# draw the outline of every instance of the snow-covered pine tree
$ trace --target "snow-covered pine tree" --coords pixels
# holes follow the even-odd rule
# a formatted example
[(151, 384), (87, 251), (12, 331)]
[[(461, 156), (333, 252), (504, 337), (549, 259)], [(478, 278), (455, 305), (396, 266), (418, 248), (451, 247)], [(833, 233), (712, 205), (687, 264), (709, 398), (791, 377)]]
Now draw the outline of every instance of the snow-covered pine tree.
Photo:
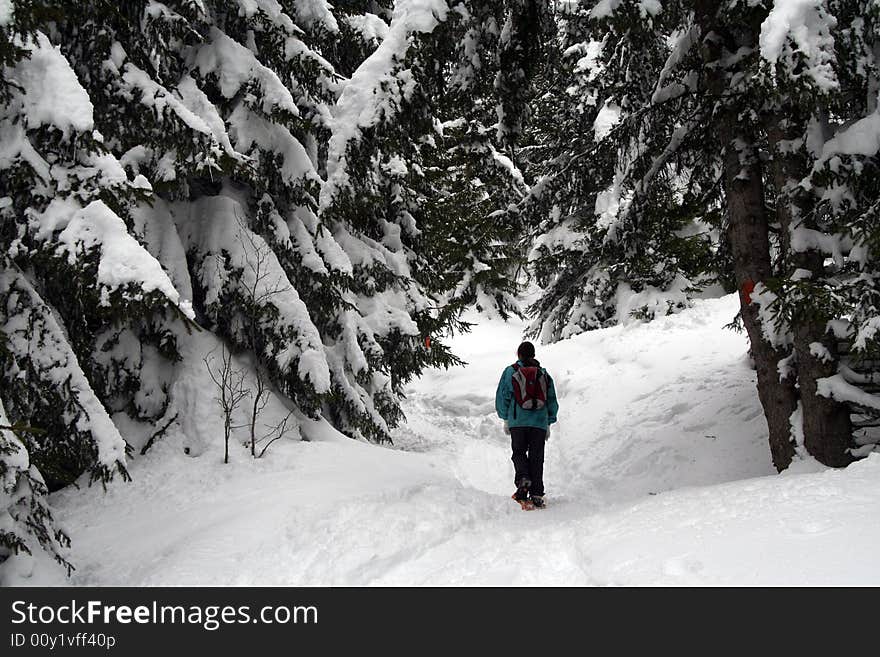
[(451, 4), (451, 16), (426, 39), (419, 51), (425, 69), (432, 61), (445, 63), (429, 79), (429, 92), (434, 109), (434, 130), (422, 139), (426, 188), (421, 191), (426, 201), (422, 210), (424, 244), (431, 257), (421, 259), (415, 273), (422, 284), (433, 292), (443, 316), (454, 320), (464, 308), (471, 307), (503, 317), (520, 313), (518, 302), (522, 223), (518, 205), (527, 189), (521, 173), (508, 155), (499, 114), (498, 78), (504, 70), (501, 61), (501, 37), (504, 33), (505, 7), (503, 3), (460, 2)]
[[(874, 5), (856, 2), (660, 3), (613, 0), (582, 3), (564, 22), (563, 35), (583, 33), (562, 55), (577, 56), (587, 84), (559, 86), (591, 110), (567, 134), (595, 133), (601, 113), (613, 110), (605, 144), (593, 145), (587, 136), (573, 153), (537, 131), (528, 170), (551, 172), (536, 181), (526, 205), (549, 197), (541, 212), (550, 219), (537, 244), (536, 271), (550, 287), (536, 307), (547, 338), (555, 338), (597, 325), (595, 290), (605, 284), (605, 300), (618, 291), (618, 271), (632, 277), (641, 254), (661, 272), (682, 272), (667, 237), (694, 215), (710, 231), (694, 262), (696, 275), (717, 277), (717, 267), (705, 254), (729, 253), (758, 375), (758, 390), (767, 417), (773, 461), (780, 470), (788, 466), (799, 444), (826, 465), (846, 465), (855, 453), (847, 401), (877, 407), (838, 374), (837, 338), (852, 338), (854, 330), (839, 318), (853, 315), (869, 323), (873, 312), (871, 265), (865, 223), (876, 201), (874, 186), (860, 174), (876, 165), (871, 127), (876, 107), (876, 22)], [(598, 215), (611, 206), (608, 229), (589, 239)], [(551, 227), (567, 221), (577, 226), (578, 215), (588, 217), (586, 231)], [(868, 349), (870, 331), (856, 334), (856, 349)], [(607, 258), (608, 246), (620, 242), (624, 248), (617, 257)], [(576, 307), (569, 300), (578, 294), (594, 296)], [(553, 204), (559, 199), (578, 198), (575, 207)], [(607, 202), (608, 189), (624, 190)], [(854, 147), (850, 134), (861, 137), (864, 143)], [(577, 250), (590, 254), (578, 264)], [(605, 301), (606, 318), (615, 306)], [(710, 229), (723, 229), (717, 240)]]
[[(19, 436), (36, 430), (19, 424), (16, 428), (11, 425), (0, 399), (0, 481), (2, 485), (0, 492), (0, 564), (8, 564), (0, 570), (0, 585), (7, 585), (7, 581), (19, 575), (27, 575), (32, 572), (34, 555), (43, 549), (64, 567), (71, 568), (71, 564), (65, 559), (64, 550), (69, 544), (69, 538), (62, 531), (54, 527), (52, 515), (46, 500), (48, 491), (37, 467), (31, 463), (25, 443)], [(6, 338), (0, 333), (0, 354), (6, 355)], [(18, 572), (10, 572), (9, 565), (13, 563)]]
[[(9, 423), (33, 428), (15, 433), (27, 451), (27, 463), (6, 429), (2, 459), (11, 518), (21, 520), (20, 499), (36, 510), (45, 504), (41, 476), (53, 490), (87, 473), (103, 482), (125, 469), (126, 442), (112, 419), (120, 414), (168, 429), (183, 410), (172, 394), (177, 373), (203, 364), (182, 362), (191, 331), (212, 330), (234, 350), (249, 355), (304, 415), (323, 414), (349, 435), (382, 441), (400, 418), (399, 394), (405, 381), (426, 366), (457, 362), (440, 338), (470, 302), (510, 312), (515, 284), (498, 269), (513, 267), (512, 225), (498, 219), (522, 194), (518, 173), (493, 142), (489, 100), (467, 103), (469, 90), (455, 82), (477, 55), (465, 36), (482, 30), (497, 40), (497, 25), (479, 3), (404, 0), (330, 5), (326, 0), (201, 0), (18, 2), (0, 27), (2, 151), (0, 155), (0, 335), (3, 341), (0, 397)], [(28, 537), (9, 529), (4, 568), (16, 546), (41, 544), (64, 558), (47, 512)], [(471, 237), (454, 247), (449, 242), (453, 221), (472, 224)], [(486, 75), (494, 76), (496, 61), (485, 53)], [(486, 193), (475, 193), (468, 187), (479, 177)], [(434, 100), (455, 87), (443, 104)]]
[(382, 440), (402, 416), (393, 398), (408, 378), (434, 359), (443, 360), (445, 352), (438, 342), (436, 350), (427, 350), (422, 340), (434, 330), (430, 300), (414, 281), (411, 265), (419, 229), (412, 212), (417, 211), (417, 197), (411, 181), (421, 175), (417, 138), (431, 129), (430, 108), (424, 101), (414, 71), (406, 65), (412, 57), (411, 49), (419, 34), (432, 31), (446, 16), (445, 2), (419, 3), (397, 2), (383, 13), (390, 19), (380, 41), (371, 49), (375, 30), (360, 29), (360, 48), (368, 54), (351, 73), (333, 110), (327, 149), (326, 182), (321, 191), (319, 209), (321, 224), (338, 246), (335, 266), (343, 273), (343, 309), (326, 323), (324, 331), (331, 341), (327, 351), (336, 386), (328, 412), (337, 425), (354, 434)]
[[(557, 15), (558, 39), (548, 42), (546, 64), (534, 81), (539, 93), (522, 148), (523, 167), (533, 184), (522, 208), (534, 230), (529, 267), (543, 293), (532, 308), (535, 320), (531, 329), (545, 340), (555, 340), (636, 317), (647, 319), (686, 307), (690, 294), (720, 281), (726, 283), (726, 261), (719, 233), (718, 194), (711, 168), (706, 170), (698, 148), (681, 148), (681, 142), (700, 143), (701, 133), (667, 96), (682, 95), (656, 79), (671, 51), (656, 5), (641, 3), (588, 3), (566, 3)], [(682, 10), (673, 3), (664, 9), (664, 20), (676, 20), (673, 14)]]
[[(496, 315), (504, 318), (520, 312), (517, 298), (519, 286), (521, 220), (517, 205), (526, 190), (522, 175), (509, 158), (497, 149), (493, 139), (495, 131), (478, 118), (468, 117), (463, 111), (458, 117), (440, 123), (425, 155), (427, 197), (431, 198), (422, 211), (426, 247), (432, 253), (416, 271), (416, 276), (428, 289), (435, 290), (440, 321), (454, 321), (465, 308), (474, 307), (489, 316)], [(465, 94), (458, 99), (463, 103), (474, 103)], [(456, 92), (449, 90), (445, 98), (449, 100)]]
[[(506, 314), (514, 310), (517, 222), (507, 213), (523, 193), (519, 173), (508, 158), (499, 153), (488, 124), (492, 95), (486, 81), (496, 70), (497, 19), (484, 3), (458, 2), (398, 3), (394, 5), (387, 34), (372, 54), (354, 71), (334, 109), (327, 165), (327, 184), (322, 188), (320, 217), (343, 248), (351, 264), (352, 279), (346, 301), (361, 310), (361, 318), (350, 314), (342, 324), (345, 344), (352, 345), (352, 334), (365, 336), (365, 357), (391, 365), (386, 398), (400, 393), (402, 384), (427, 365), (442, 366), (457, 362), (440, 339), (445, 331), (459, 325), (459, 315), (469, 304)], [(364, 397), (362, 381), (336, 398), (333, 411), (350, 414)], [(349, 347), (340, 350), (332, 366), (339, 369), (343, 354), (356, 366), (361, 356), (352, 361)], [(341, 416), (340, 425), (351, 421)]]
[[(756, 302), (767, 314), (762, 321), (774, 323), (776, 342), (792, 352), (789, 361), (796, 372), (799, 408), (789, 421), (797, 443), (803, 435), (807, 450), (825, 464), (841, 466), (853, 460), (846, 450), (852, 446), (852, 431), (848, 406), (819, 392), (820, 381), (836, 374), (838, 366), (837, 340), (828, 323), (846, 313), (838, 275), (849, 247), (831, 218), (816, 212), (818, 198), (800, 183), (808, 176), (814, 156), (809, 151), (816, 146), (816, 128), (829, 113), (838, 114), (837, 58), (831, 32), (837, 23), (829, 12), (828, 2), (799, 3), (799, 6), (775, 2), (768, 12), (758, 11), (738, 37), (759, 53), (757, 65), (764, 68), (753, 75), (756, 96), (763, 95), (763, 104), (753, 103), (759, 146), (769, 152), (764, 171), (767, 204), (775, 209), (775, 221), (772, 225), (779, 233), (779, 254), (774, 267), (774, 279), (762, 282), (773, 303)], [(840, 53), (840, 61), (846, 61), (847, 53)]]
[[(873, 381), (876, 376), (877, 339), (870, 325), (876, 323), (876, 216), (880, 194), (877, 175), (880, 164), (880, 119), (877, 112), (880, 71), (880, 7), (874, 2), (852, 0), (839, 2), (807, 3), (797, 7), (774, 5), (761, 30), (760, 47), (782, 101), (772, 123), (787, 141), (782, 142), (789, 171), (797, 171), (783, 191), (790, 198), (791, 218), (788, 236), (791, 263), (781, 283), (781, 313), (790, 324), (797, 361), (805, 449), (824, 463), (841, 466), (871, 451), (878, 440), (876, 433), (859, 425), (876, 425), (879, 405)], [(855, 427), (851, 424), (850, 409), (857, 410)], [(801, 118), (799, 126), (790, 116)]]
[(500, 28), (494, 57), (496, 66), (493, 84), (496, 99), (497, 133), (499, 141), (510, 154), (515, 156), (515, 145), (522, 135), (524, 123), (528, 121), (534, 93), (529, 81), (544, 64), (545, 48), (551, 44), (556, 30), (552, 18), (552, 3), (539, 0), (505, 0), (488, 4), (496, 9), (496, 23)]
[[(770, 427), (776, 467), (784, 467), (799, 444), (824, 464), (843, 467), (856, 457), (849, 402), (866, 401), (864, 393), (848, 385), (840, 374), (839, 340), (854, 335), (843, 319), (858, 313), (848, 292), (860, 275), (858, 262), (853, 260), (853, 215), (842, 212), (841, 197), (855, 202), (848, 209), (860, 217), (877, 199), (850, 193), (840, 183), (848, 177), (859, 188), (860, 183), (829, 160), (833, 158), (836, 142), (845, 137), (849, 123), (864, 117), (872, 92), (868, 89), (877, 64), (863, 44), (872, 42), (874, 29), (867, 4), (855, 2), (777, 2), (718, 11), (710, 2), (699, 17), (705, 34), (717, 34), (708, 62), (726, 62), (715, 68), (714, 83), (728, 95), (718, 132), (727, 143), (725, 181), (731, 240), (743, 259), (763, 264), (749, 275), (742, 266), (738, 272), (744, 292), (743, 316), (751, 333), (753, 354), (763, 351), (767, 358), (757, 355), (760, 382), (763, 361), (768, 368), (759, 387)], [(767, 246), (754, 241), (756, 227), (777, 235), (767, 256)], [(866, 156), (855, 168), (876, 166), (876, 149), (859, 153)], [(845, 174), (834, 184), (822, 173), (830, 169)], [(747, 293), (756, 282), (756, 294)], [(733, 59), (734, 51), (746, 55)]]
[(95, 125), (94, 106), (61, 49), (47, 36), (64, 17), (64, 8), (35, 2), (15, 4), (13, 17), (1, 26), (2, 80), (0, 183), (0, 333), (5, 347), (0, 352), (0, 395), (8, 425), (27, 427), (17, 431), (15, 440), (4, 430), (3, 469), (8, 518), (17, 524), (7, 528), (5, 563), (27, 571), (27, 557), (40, 544), (63, 563), (64, 535), (54, 529), (44, 498), (46, 492), (68, 484), (87, 472), (90, 480), (108, 481), (118, 472), (125, 478), (126, 443), (109, 416), (113, 409), (148, 414), (167, 403), (157, 381), (142, 385), (138, 368), (149, 358), (175, 358), (177, 349), (166, 323), (188, 311), (159, 263), (128, 233), (131, 208), (141, 194), (138, 184), (131, 183)]

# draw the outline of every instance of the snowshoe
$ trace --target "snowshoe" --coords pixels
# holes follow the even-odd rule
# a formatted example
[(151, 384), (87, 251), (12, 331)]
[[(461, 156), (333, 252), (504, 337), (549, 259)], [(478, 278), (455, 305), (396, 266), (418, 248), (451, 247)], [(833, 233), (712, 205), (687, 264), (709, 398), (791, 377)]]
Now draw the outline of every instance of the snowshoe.
[(526, 479), (520, 481), (517, 489), (511, 497), (514, 501), (518, 502), (523, 510), (531, 510), (535, 508), (533, 503), (529, 498), (529, 490), (530, 482)]
[(519, 498), (516, 492), (510, 497), (519, 504), (523, 510), (533, 510), (536, 508), (534, 504), (531, 499), (527, 498)]

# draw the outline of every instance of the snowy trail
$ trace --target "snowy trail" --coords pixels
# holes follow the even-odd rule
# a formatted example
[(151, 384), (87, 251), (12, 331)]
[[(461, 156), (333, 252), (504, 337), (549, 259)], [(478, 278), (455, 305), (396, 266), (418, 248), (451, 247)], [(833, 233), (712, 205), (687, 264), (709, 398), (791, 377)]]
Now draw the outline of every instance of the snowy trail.
[[(766, 429), (754, 387), (753, 372), (747, 365), (745, 336), (721, 328), (735, 313), (734, 299), (704, 301), (686, 314), (659, 319), (651, 324), (609, 328), (539, 349), (539, 357), (555, 379), (562, 411), (547, 446), (546, 478), (555, 496), (592, 500), (599, 506), (628, 500), (676, 487), (716, 483), (773, 473), (764, 436)], [(455, 348), (470, 364), (465, 368), (429, 374), (414, 385), (406, 409), (409, 421), (396, 438), (399, 447), (422, 450), (443, 448), (454, 462), (452, 467), (464, 484), (495, 493), (511, 491), (513, 468), (499, 468), (499, 460), (509, 460), (508, 441), (494, 412), (494, 390), (503, 367), (513, 361), (521, 326), (484, 321), (470, 334), (459, 339)]]
[[(549, 508), (524, 514), (510, 499), (513, 473), (508, 444), (494, 412), (494, 392), (501, 369), (512, 361), (522, 327), (487, 320), (454, 344), (469, 366), (429, 374), (411, 385), (405, 407), (409, 421), (395, 433), (395, 450), (345, 440), (324, 423), (306, 424), (302, 432), (311, 440), (278, 443), (267, 458), (253, 462), (240, 450), (229, 465), (220, 464), (221, 443), (208, 432), (196, 442), (206, 449), (197, 459), (181, 455), (193, 436), (169, 436), (131, 466), (134, 482), (98, 489), (66, 490), (52, 497), (58, 513), (73, 536), (74, 584), (177, 585), (497, 585), (848, 584), (880, 583), (880, 568), (870, 559), (880, 536), (880, 457), (874, 456), (841, 472), (803, 463), (781, 477), (773, 474), (744, 337), (721, 328), (735, 313), (735, 298), (702, 301), (685, 313), (646, 324), (597, 331), (538, 351), (539, 357), (557, 381), (561, 412), (548, 445), (545, 471)], [(189, 425), (195, 428), (209, 422), (207, 414)]]

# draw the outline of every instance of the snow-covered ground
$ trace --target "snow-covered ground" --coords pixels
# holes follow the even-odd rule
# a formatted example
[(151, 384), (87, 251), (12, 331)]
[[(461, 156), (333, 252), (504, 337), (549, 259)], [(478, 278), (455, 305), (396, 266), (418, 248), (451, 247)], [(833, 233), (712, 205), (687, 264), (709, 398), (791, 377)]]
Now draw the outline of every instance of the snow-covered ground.
[[(232, 446), (232, 464), (223, 465), (220, 424), (202, 373), (188, 372), (179, 385), (187, 415), (186, 432), (163, 437), (146, 455), (129, 461), (133, 482), (62, 491), (51, 498), (57, 514), (73, 538), (74, 584), (134, 585), (635, 585), (880, 584), (880, 566), (874, 556), (880, 535), (880, 454), (838, 472), (802, 461), (782, 476), (773, 473), (744, 336), (722, 328), (736, 313), (735, 297), (698, 301), (692, 310), (650, 323), (611, 328), (538, 349), (538, 357), (556, 379), (561, 416), (547, 445), (546, 482), (549, 508), (524, 514), (510, 499), (513, 473), (507, 440), (494, 413), (494, 391), (503, 367), (513, 361), (522, 326), (481, 319), (472, 333), (455, 339), (455, 350), (470, 363), (466, 368), (432, 372), (410, 386), (405, 408), (410, 421), (396, 432), (394, 450), (345, 439), (323, 422), (301, 422), (299, 439), (274, 443), (265, 458), (253, 461), (239, 442)], [(25, 584), (64, 582), (47, 570), (38, 570)], [(207, 350), (213, 345), (198, 342), (189, 348)]]

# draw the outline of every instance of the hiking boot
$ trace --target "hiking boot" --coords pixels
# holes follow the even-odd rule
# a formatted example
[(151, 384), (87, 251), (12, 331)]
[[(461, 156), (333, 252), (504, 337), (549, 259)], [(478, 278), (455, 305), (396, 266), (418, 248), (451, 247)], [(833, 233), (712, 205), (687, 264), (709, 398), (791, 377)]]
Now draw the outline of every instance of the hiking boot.
[(543, 496), (538, 496), (532, 495), (530, 499), (536, 508), (545, 508), (545, 503)]
[(531, 483), (530, 480), (524, 478), (524, 479), (519, 480), (517, 489), (513, 495), (512, 494), (512, 499), (519, 501), (526, 501), (529, 497), (529, 488)]

